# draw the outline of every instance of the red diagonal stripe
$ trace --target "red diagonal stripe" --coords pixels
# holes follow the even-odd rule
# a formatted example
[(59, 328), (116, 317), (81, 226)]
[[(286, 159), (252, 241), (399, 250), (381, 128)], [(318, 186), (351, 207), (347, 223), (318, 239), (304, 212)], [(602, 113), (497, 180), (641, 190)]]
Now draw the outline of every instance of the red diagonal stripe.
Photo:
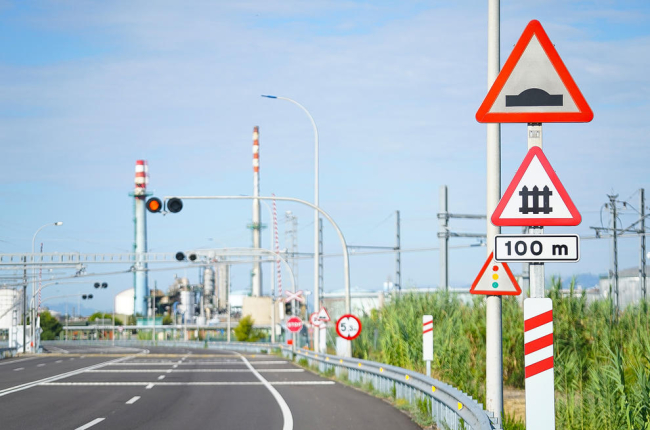
[(430, 328), (426, 330), (423, 331), (423, 334), (425, 334), (429, 332), (432, 332), (433, 331), (433, 327), (431, 328)]
[(525, 332), (536, 328), (553, 321), (552, 309), (546, 312), (531, 318), (525, 320)]
[(525, 378), (528, 378), (550, 369), (554, 367), (553, 357), (549, 357), (549, 358), (542, 360), (538, 362), (525, 367)]
[(423, 323), (423, 326), (425, 326), (429, 324), (433, 324), (433, 320)]
[(552, 333), (537, 339), (529, 342), (525, 344), (525, 354), (529, 354), (549, 346), (553, 346), (553, 335)]

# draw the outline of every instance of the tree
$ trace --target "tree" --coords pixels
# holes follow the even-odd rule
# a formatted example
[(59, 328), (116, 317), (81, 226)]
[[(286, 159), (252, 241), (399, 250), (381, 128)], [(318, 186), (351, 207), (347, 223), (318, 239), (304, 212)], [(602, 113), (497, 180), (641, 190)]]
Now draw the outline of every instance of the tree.
[[(106, 319), (112, 321), (113, 317), (113, 315), (108, 313), (96, 312), (89, 316), (88, 321), (92, 322), (98, 319)], [(115, 325), (118, 326), (124, 325), (121, 319), (117, 317), (115, 319)]]
[(165, 325), (169, 325), (173, 324), (174, 320), (173, 319), (170, 315), (166, 314), (163, 317), (162, 324)]
[(51, 315), (49, 311), (43, 311), (40, 315), (40, 324), (42, 329), (41, 338), (43, 340), (52, 340), (56, 339), (63, 328), (60, 322), (56, 318)]
[(253, 329), (254, 321), (251, 315), (247, 315), (241, 318), (237, 327), (235, 327), (234, 332), (235, 336), (238, 341), (249, 342), (255, 342), (259, 340), (263, 337), (263, 333), (258, 329)]

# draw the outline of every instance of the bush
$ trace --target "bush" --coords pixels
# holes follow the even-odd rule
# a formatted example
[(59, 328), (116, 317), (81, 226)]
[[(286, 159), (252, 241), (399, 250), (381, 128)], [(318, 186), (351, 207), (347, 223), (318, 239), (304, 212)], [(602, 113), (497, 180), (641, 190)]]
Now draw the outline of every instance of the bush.
[(240, 319), (239, 324), (234, 329), (234, 333), (237, 340), (241, 342), (256, 342), (265, 336), (262, 331), (258, 329), (254, 329), (254, 321), (251, 315), (247, 315)]

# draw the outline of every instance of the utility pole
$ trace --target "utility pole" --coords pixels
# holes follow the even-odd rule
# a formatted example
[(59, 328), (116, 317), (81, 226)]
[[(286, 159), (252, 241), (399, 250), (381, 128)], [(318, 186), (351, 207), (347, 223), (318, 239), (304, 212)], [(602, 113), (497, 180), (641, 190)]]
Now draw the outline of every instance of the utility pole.
[(462, 233), (450, 232), (449, 227), (449, 220), (452, 218), (477, 219), (487, 219), (486, 215), (460, 214), (453, 214), (448, 212), (448, 190), (446, 185), (442, 185), (439, 190), (439, 208), (440, 212), (436, 215), (439, 220), (440, 231), (437, 233), (439, 240), (439, 261), (440, 275), (439, 288), (444, 288), (446, 292), (449, 287), (448, 275), (449, 271), (449, 237), (463, 237), (486, 238), (486, 234), (480, 233)]
[(26, 352), (26, 332), (27, 328), (26, 323), (26, 317), (27, 311), (26, 307), (27, 301), (26, 293), (27, 289), (27, 272), (26, 257), (23, 257), (24, 266), (23, 275), (23, 354), (27, 353)]
[(448, 190), (446, 185), (441, 185), (439, 191), (439, 211), (438, 215), (440, 230), (438, 233), (440, 251), (439, 252), (439, 287), (448, 290), (448, 254), (449, 232), (448, 224), (449, 220), (448, 207)]
[(396, 254), (395, 284), (395, 286), (400, 293), (402, 284), (401, 281), (401, 229), (400, 210), (395, 210), (396, 218), (396, 245), (395, 250), (397, 251)]
[(618, 279), (618, 261), (617, 238), (618, 231), (617, 230), (617, 213), (616, 200), (619, 195), (608, 195), (610, 202), (610, 208), (612, 216), (612, 234), (613, 242), (612, 240), (613, 258), (613, 290), (615, 295), (614, 310), (614, 320), (617, 321), (620, 308), (619, 286)]
[(640, 250), (640, 257), (639, 278), (641, 290), (644, 302), (647, 302), (646, 259), (645, 227), (645, 207), (644, 190), (642, 187), (639, 191), (640, 206), (639, 211), (639, 218)]

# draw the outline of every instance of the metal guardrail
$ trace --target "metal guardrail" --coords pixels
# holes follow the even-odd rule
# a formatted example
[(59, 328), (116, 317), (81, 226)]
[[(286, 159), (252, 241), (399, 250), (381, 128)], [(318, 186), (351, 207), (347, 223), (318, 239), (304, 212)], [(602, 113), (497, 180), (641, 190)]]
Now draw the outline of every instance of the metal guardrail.
[[(498, 417), (490, 416), (478, 402), (468, 395), (448, 384), (416, 372), (389, 365), (361, 359), (348, 358), (302, 350), (295, 350), (295, 358), (307, 360), (308, 365), (324, 373), (333, 372), (337, 378), (344, 378), (353, 383), (372, 384), (372, 388), (382, 394), (405, 400), (426, 409), (440, 429), (458, 430), (470, 428), (474, 430), (502, 430)], [(293, 359), (294, 355), (291, 349), (282, 344), (272, 343), (181, 341), (121, 340), (114, 342), (115, 346), (137, 347), (178, 347), (234, 350), (259, 353), (270, 352), (274, 349), (279, 349), (285, 358)], [(113, 345), (112, 341), (76, 341), (63, 342), (68, 344), (94, 346)], [(61, 341), (42, 341), (43, 345), (54, 343), (61, 343)]]
[(0, 347), (0, 360), (8, 357), (12, 357), (15, 356), (17, 352), (16, 348)]
[[(346, 358), (325, 354), (315, 353), (310, 351), (296, 350), (296, 356), (307, 360), (309, 366), (318, 368), (319, 371), (325, 373), (333, 371), (337, 377), (347, 377), (348, 381), (355, 383), (372, 384), (373, 389), (385, 395), (389, 395), (397, 399), (403, 399), (426, 410), (439, 427), (454, 430), (460, 430), (468, 427), (474, 430), (501, 430), (498, 418), (488, 415), (481, 405), (468, 395), (445, 383), (416, 372), (397, 367), (362, 359)], [(284, 357), (291, 357), (291, 350), (283, 347), (282, 352)]]

